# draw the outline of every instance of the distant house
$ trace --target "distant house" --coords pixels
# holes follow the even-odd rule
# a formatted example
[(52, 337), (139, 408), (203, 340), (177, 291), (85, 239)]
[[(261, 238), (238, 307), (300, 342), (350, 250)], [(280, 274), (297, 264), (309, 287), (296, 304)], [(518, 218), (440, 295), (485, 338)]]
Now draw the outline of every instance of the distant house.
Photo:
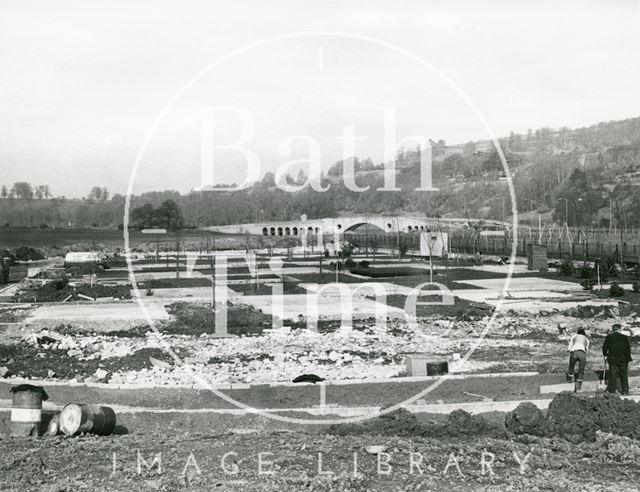
[(420, 235), (420, 255), (423, 256), (445, 257), (448, 253), (448, 233), (440, 232), (422, 232)]
[(65, 263), (95, 263), (99, 262), (101, 258), (99, 252), (69, 252), (65, 257)]

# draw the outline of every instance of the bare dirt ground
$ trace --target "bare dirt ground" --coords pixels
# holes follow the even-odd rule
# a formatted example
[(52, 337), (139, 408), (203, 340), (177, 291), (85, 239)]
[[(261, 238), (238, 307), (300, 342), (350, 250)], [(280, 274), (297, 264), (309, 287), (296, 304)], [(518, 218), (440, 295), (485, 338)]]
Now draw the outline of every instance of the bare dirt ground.
[[(581, 490), (638, 490), (637, 479), (640, 468), (637, 458), (621, 438), (572, 445), (563, 438), (467, 436), (441, 438), (415, 435), (392, 436), (375, 433), (344, 435), (310, 433), (293, 430), (254, 433), (249, 428), (212, 433), (203, 430), (180, 434), (129, 435), (104, 437), (21, 439), (0, 438), (0, 489), (5, 490), (39, 490), (52, 491), (107, 490), (145, 491), (150, 490), (337, 490), (573, 490), (578, 483)], [(372, 454), (371, 446), (382, 446), (383, 454)]]
[[(146, 433), (132, 425), (128, 436), (25, 439), (0, 438), (0, 489), (5, 490), (209, 490), (555, 490), (579, 487), (584, 490), (637, 490), (640, 448), (634, 438), (613, 436), (571, 445), (571, 436), (516, 436), (478, 424), (473, 432), (429, 433), (413, 421), (386, 421), (368, 428), (322, 432), (290, 426), (284, 431), (244, 426), (240, 429), (212, 430), (195, 426), (179, 428), (169, 415), (162, 432)], [(269, 291), (234, 291), (234, 297), (264, 309), (241, 319), (251, 329), (232, 339), (215, 339), (212, 314), (205, 301), (209, 288), (191, 287), (184, 289), (173, 288), (148, 299), (158, 310), (160, 337), (141, 322), (135, 303), (22, 306), (1, 313), (7, 324), (0, 334), (0, 365), (16, 376), (62, 381), (97, 381), (118, 384), (192, 385), (193, 375), (175, 364), (163, 349), (165, 341), (212, 383), (264, 383), (290, 380), (301, 373), (314, 372), (331, 380), (387, 378), (404, 374), (406, 352), (420, 352), (445, 357), (454, 353), (463, 354), (476, 345), (493, 311), (468, 300), (453, 309), (437, 308), (412, 328), (403, 320), (391, 320), (384, 327), (374, 321), (376, 301), (359, 297), (354, 303), (365, 308), (349, 333), (342, 332), (337, 296), (328, 296), (320, 307), (325, 311), (317, 334), (308, 331), (296, 315), (307, 312), (306, 299), (289, 296), (285, 299), (290, 328), (273, 333)], [(569, 333), (581, 326), (589, 330), (593, 346), (586, 379), (594, 377), (602, 337), (615, 318), (604, 310), (580, 311), (569, 317), (555, 310), (569, 303), (527, 300), (534, 311), (548, 310), (543, 315), (529, 313), (519, 302), (505, 308), (466, 364), (451, 369), (467, 373), (533, 371), (545, 373), (541, 379), (562, 376), (566, 362), (566, 336), (558, 332), (558, 323), (566, 323)], [(455, 402), (476, 401), (465, 391), (512, 400), (531, 395), (540, 385), (519, 381), (486, 383), (479, 379), (457, 384), (454, 379), (434, 392), (429, 398)], [(328, 386), (326, 397), (329, 403), (386, 406), (416, 392), (419, 384), (402, 389), (392, 385)], [(289, 407), (318, 404), (319, 387), (277, 388), (264, 385), (232, 393), (241, 402), (258, 407)], [(470, 294), (473, 282), (483, 287), (484, 298), (497, 296), (504, 281), (504, 266), (484, 270), (458, 268), (439, 273), (440, 280)], [(553, 279), (536, 284), (537, 278), (525, 277), (516, 280), (513, 295), (525, 295), (533, 284), (539, 296), (562, 298), (560, 291), (575, 290), (577, 285)], [(426, 279), (421, 276), (378, 280), (403, 292)], [(320, 277), (307, 264), (295, 273), (311, 283), (329, 283), (331, 276)], [(160, 453), (162, 468), (149, 470), (137, 457), (150, 464)], [(176, 397), (172, 404), (212, 405)], [(390, 294), (387, 300), (393, 311), (402, 296)], [(26, 317), (38, 317), (38, 323), (22, 326)], [(629, 328), (638, 325), (636, 317), (625, 318)], [(369, 446), (383, 446), (383, 454), (373, 454)], [(150, 278), (161, 278), (167, 272), (147, 272)], [(343, 275), (344, 281), (362, 283), (362, 279)], [(47, 324), (50, 333), (42, 335), (40, 322)], [(638, 353), (638, 340), (632, 338), (632, 352)], [(152, 389), (156, 399), (162, 399), (164, 391)], [(148, 398), (136, 387), (137, 399)], [(166, 363), (158, 367), (149, 357)], [(620, 419), (636, 422), (622, 413)], [(120, 317), (131, 323), (120, 326)], [(629, 407), (630, 416), (639, 409)], [(170, 304), (179, 299), (190, 302)]]

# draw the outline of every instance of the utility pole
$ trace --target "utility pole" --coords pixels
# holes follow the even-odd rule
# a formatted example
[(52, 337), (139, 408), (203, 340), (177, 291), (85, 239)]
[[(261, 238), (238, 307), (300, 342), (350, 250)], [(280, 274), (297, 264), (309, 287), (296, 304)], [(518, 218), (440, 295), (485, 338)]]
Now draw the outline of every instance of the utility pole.
[(609, 235), (611, 234), (612, 220), (612, 198), (613, 197), (609, 196)]
[(215, 312), (216, 306), (216, 276), (215, 245), (215, 240), (213, 237), (211, 240), (211, 246), (208, 252), (210, 265), (212, 270), (212, 279), (211, 277), (212, 285), (212, 300), (211, 307)]
[(531, 199), (527, 199), (524, 201), (529, 201), (530, 207), (530, 226), (533, 227), (532, 213), (533, 209), (533, 200)]

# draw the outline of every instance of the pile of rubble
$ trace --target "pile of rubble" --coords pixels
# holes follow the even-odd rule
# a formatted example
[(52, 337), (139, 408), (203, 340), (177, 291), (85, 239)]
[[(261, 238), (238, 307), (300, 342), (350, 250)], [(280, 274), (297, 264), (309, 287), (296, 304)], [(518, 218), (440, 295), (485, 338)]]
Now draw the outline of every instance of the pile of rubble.
[[(55, 360), (60, 364), (69, 361), (96, 361), (97, 370), (89, 376), (92, 380), (113, 383), (191, 385), (202, 379), (212, 384), (245, 383), (263, 383), (277, 381), (290, 381), (299, 374), (313, 373), (330, 380), (391, 378), (406, 374), (405, 358), (408, 353), (426, 353), (439, 356), (447, 356), (453, 353), (465, 354), (482, 336), (490, 318), (485, 318), (479, 321), (429, 320), (418, 326), (410, 325), (402, 321), (390, 320), (386, 326), (364, 326), (356, 324), (351, 331), (343, 328), (326, 333), (318, 333), (303, 329), (266, 330), (262, 335), (221, 338), (205, 333), (199, 336), (174, 334), (163, 335), (150, 330), (97, 335), (46, 329), (28, 335), (19, 342), (36, 349), (37, 355), (56, 352)], [(566, 336), (579, 327), (584, 327), (593, 335), (606, 333), (610, 328), (611, 319), (571, 319), (530, 315), (498, 317), (470, 360), (449, 370), (469, 373), (500, 369), (500, 364), (511, 364), (519, 370), (532, 370), (527, 366), (520, 366), (508, 357), (512, 349), (514, 355), (524, 350), (532, 354), (545, 354), (547, 362), (555, 368), (565, 356)], [(158, 365), (149, 360), (147, 354), (161, 354), (167, 363)], [(53, 378), (60, 378), (64, 372), (52, 366)], [(558, 323), (567, 321), (565, 333), (558, 332)], [(170, 354), (172, 350), (180, 355), (179, 362), (175, 362)]]

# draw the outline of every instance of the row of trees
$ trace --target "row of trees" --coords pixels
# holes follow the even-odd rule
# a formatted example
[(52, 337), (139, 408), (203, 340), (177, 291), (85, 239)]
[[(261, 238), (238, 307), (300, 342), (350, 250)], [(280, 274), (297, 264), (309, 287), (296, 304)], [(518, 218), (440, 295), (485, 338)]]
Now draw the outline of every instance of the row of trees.
[(27, 182), (16, 182), (9, 190), (5, 184), (0, 189), (0, 198), (23, 199), (27, 200), (38, 199), (47, 199), (51, 198), (51, 193), (48, 185), (43, 185), (33, 186)]
[[(0, 198), (4, 199), (39, 200), (53, 198), (49, 185), (34, 185), (25, 181), (16, 182), (9, 188), (5, 185), (0, 186)], [(109, 192), (106, 187), (93, 186), (86, 198), (87, 200), (96, 201), (106, 201), (110, 197)]]
[[(377, 192), (383, 185), (382, 163), (375, 164), (369, 159), (355, 159), (356, 183), (370, 190), (360, 193), (349, 190), (341, 179), (344, 168), (343, 162), (336, 163), (323, 178), (323, 185), (332, 184), (328, 191), (319, 193), (308, 188), (295, 193), (284, 192), (276, 186), (274, 173), (268, 173), (250, 188), (239, 191), (229, 189), (181, 194), (176, 191), (153, 192), (131, 197), (132, 214), (130, 223), (138, 227), (163, 227), (202, 226), (298, 219), (303, 212), (311, 219), (346, 213), (376, 214), (402, 211), (425, 214), (434, 217), (449, 215), (499, 219), (508, 217), (511, 207), (508, 183), (501, 179), (502, 163), (496, 150), (470, 141), (460, 153), (451, 154), (443, 141), (433, 142), (433, 179), (438, 191), (416, 192), (415, 188), (420, 181), (420, 149), (405, 149), (397, 154), (397, 184), (403, 192)], [(569, 208), (568, 221), (571, 225), (601, 225), (599, 221), (610, 206), (613, 219), (620, 225), (640, 226), (640, 118), (621, 122), (605, 123), (574, 131), (563, 129), (556, 131), (542, 129), (525, 136), (514, 134), (500, 141), (510, 168), (519, 211), (553, 211), (557, 220), (564, 221)], [(125, 197), (118, 194), (111, 196), (106, 188), (95, 186), (82, 201), (51, 197), (48, 187), (34, 187), (27, 182), (14, 183), (10, 191), (3, 187), (2, 196), (13, 200), (0, 200), (0, 224), (35, 225), (42, 223), (80, 227), (94, 225), (115, 227), (123, 222)], [(301, 172), (289, 182), (301, 184), (306, 180), (306, 173)], [(575, 142), (575, 148), (561, 150), (561, 142)]]
[(179, 206), (172, 200), (164, 200), (161, 205), (156, 208), (150, 203), (145, 204), (132, 210), (130, 218), (132, 226), (141, 229), (158, 227), (170, 230), (175, 230), (183, 228), (185, 224), (183, 215)]

